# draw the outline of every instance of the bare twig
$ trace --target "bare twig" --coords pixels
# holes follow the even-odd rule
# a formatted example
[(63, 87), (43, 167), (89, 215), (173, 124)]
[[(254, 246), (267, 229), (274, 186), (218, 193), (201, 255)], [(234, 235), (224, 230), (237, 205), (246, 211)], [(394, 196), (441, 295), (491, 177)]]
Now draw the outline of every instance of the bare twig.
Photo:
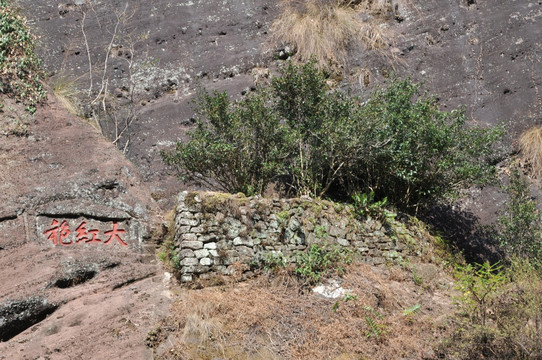
[(91, 53), (89, 47), (88, 39), (87, 38), (85, 29), (86, 11), (84, 11), (81, 7), (82, 16), (81, 25), (81, 29), (87, 53), (89, 65), (89, 77), (90, 83), (88, 91), (88, 96), (90, 97), (92, 92), (93, 86), (93, 77), (92, 64)]
[[(117, 19), (113, 33), (111, 37), (111, 40), (107, 48), (104, 63), (104, 67), (102, 77), (102, 81), (100, 90), (97, 95), (95, 99), (90, 104), (94, 104), (104, 92), (104, 99), (106, 94), (107, 90), (108, 81), (106, 81), (107, 71), (109, 59), (115, 39), (116, 39), (119, 26), (121, 24), (121, 20), (125, 17), (128, 6), (127, 2), (124, 9), (120, 14), (116, 12)], [(104, 111), (106, 111), (105, 104), (105, 99), (103, 105)]]
[[(134, 16), (135, 11), (128, 13), (129, 3), (126, 2), (124, 8), (113, 10), (114, 20), (109, 28), (96, 17), (99, 27), (110, 36), (103, 60), (98, 63), (92, 63), (92, 53), (87, 34), (86, 23), (87, 16), (90, 11), (96, 12), (94, 8), (94, 0), (87, 0), (80, 8), (82, 16), (81, 29), (89, 63), (89, 77), (90, 83), (87, 94), (92, 111), (92, 117), (104, 135), (113, 137), (112, 143), (122, 147), (119, 143), (137, 117), (134, 74), (135, 43), (129, 34), (123, 34), (127, 21)], [(111, 75), (109, 70), (117, 42), (128, 43), (127, 50), (128, 56), (119, 58), (127, 62), (129, 81), (129, 92), (128, 103), (121, 109), (110, 103), (110, 97)], [(101, 80), (98, 91), (94, 93), (95, 82), (94, 72), (97, 68), (101, 74)], [(103, 129), (101, 120), (104, 116), (110, 120), (114, 129)], [(127, 151), (129, 141), (123, 145), (123, 152)]]

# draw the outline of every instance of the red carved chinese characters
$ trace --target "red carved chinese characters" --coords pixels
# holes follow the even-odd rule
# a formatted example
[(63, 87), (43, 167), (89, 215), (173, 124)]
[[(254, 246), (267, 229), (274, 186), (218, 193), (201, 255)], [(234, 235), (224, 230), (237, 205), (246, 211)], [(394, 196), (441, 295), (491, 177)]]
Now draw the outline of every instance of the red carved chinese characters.
[(61, 245), (69, 246), (71, 245), (85, 243), (96, 243), (111, 244), (116, 241), (122, 246), (127, 246), (127, 243), (119, 236), (126, 233), (126, 230), (120, 229), (117, 222), (113, 222), (113, 229), (106, 231), (102, 234), (109, 237), (104, 243), (99, 237), (100, 230), (94, 229), (87, 230), (87, 222), (85, 221), (81, 222), (75, 230), (75, 241), (72, 241), (69, 237), (71, 233), (68, 222), (65, 220), (61, 223), (55, 219), (52, 222), (51, 227), (42, 233), (47, 236), (47, 241), (52, 241), (54, 246)]
[(54, 226), (46, 231), (45, 230), (43, 234), (48, 236), (47, 240), (53, 241), (53, 245), (58, 245), (59, 243), (62, 245), (73, 245), (71, 240), (68, 242), (64, 241), (71, 233), (68, 223), (64, 220), (59, 226), (59, 222), (57, 220), (53, 220), (51, 226)]
[(108, 244), (114, 239), (118, 240), (118, 241), (122, 246), (126, 246), (128, 245), (124, 242), (122, 240), (118, 234), (124, 234), (126, 231), (122, 229), (117, 229), (118, 225), (117, 222), (113, 222), (113, 229), (109, 231), (104, 232), (104, 235), (110, 235), (109, 239), (104, 244)]
[(91, 239), (86, 241), (88, 243), (95, 243), (93, 242), (101, 243), (101, 239), (97, 238), (97, 236), (99, 232), (99, 230), (95, 229), (87, 231), (92, 235)]
[(63, 221), (60, 226), (60, 233), (59, 240), (60, 244), (65, 245), (73, 245), (72, 241), (67, 242), (63, 241), (70, 235), (71, 231), (69, 230), (69, 226), (67, 222), (65, 221)]
[(57, 245), (58, 244), (58, 240), (59, 226), (58, 227), (59, 222), (57, 220), (53, 220), (52, 224), (50, 224), (54, 227), (43, 232), (44, 235), (49, 235), (47, 239), (47, 240), (51, 240), (53, 241), (53, 245)]
[(76, 240), (76, 244), (81, 242), (82, 241), (88, 241), (88, 233), (85, 226), (86, 226), (87, 222), (83, 222), (77, 227), (76, 232), (77, 233)]

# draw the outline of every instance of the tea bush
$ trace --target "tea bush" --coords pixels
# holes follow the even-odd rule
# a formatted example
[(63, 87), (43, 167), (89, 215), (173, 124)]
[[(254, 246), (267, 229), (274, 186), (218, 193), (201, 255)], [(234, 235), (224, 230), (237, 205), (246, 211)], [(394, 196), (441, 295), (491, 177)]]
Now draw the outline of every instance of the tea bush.
[(318, 70), (313, 61), (299, 66), (290, 64), (281, 70), (281, 75), (273, 79), (269, 88), (261, 88), (237, 102), (231, 102), (226, 94), (201, 92), (197, 104), (198, 124), (187, 143), (177, 142), (175, 150), (162, 152), (163, 160), (174, 168), (182, 179), (201, 183), (234, 193), (259, 194), (272, 182), (279, 184), (292, 195), (328, 196), (345, 199), (359, 193), (366, 194), (373, 192), (375, 203), (387, 198), (389, 204), (412, 211), (452, 194), (460, 188), (478, 184), (486, 184), (492, 180), (495, 172), (493, 164), (500, 154), (495, 145), (503, 134), (503, 127), (485, 128), (466, 126), (464, 110), (440, 111), (434, 98), (420, 92), (419, 86), (408, 80), (394, 80), (385, 88), (373, 93), (367, 101), (340, 91), (329, 89), (326, 83), (326, 74)]

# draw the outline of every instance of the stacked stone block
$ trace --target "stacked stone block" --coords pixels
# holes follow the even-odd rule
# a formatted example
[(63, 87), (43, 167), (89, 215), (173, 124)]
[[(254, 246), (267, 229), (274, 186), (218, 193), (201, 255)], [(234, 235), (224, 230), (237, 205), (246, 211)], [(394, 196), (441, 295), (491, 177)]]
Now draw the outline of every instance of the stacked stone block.
[(206, 192), (190, 192), (184, 191), (178, 195), (174, 222), (176, 255), (179, 261), (181, 278), (185, 283), (200, 278), (207, 278), (212, 274), (230, 275), (235, 271), (243, 270), (248, 277), (257, 269), (263, 258), (270, 253), (281, 253), (288, 263), (296, 262), (297, 253), (307, 250), (313, 244), (336, 244), (355, 250), (365, 262), (377, 265), (384, 263), (388, 259), (401, 256), (407, 257), (415, 254), (414, 241), (415, 236), (397, 222), (392, 226), (385, 227), (380, 222), (373, 219), (362, 221), (357, 220), (351, 207), (326, 201), (307, 198), (285, 199), (272, 199)]

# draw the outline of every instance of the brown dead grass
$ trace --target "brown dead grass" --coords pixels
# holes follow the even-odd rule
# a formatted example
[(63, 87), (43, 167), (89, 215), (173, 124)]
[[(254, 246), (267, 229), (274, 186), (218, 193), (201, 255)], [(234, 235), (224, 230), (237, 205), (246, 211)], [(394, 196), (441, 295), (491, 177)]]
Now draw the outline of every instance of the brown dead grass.
[[(429, 354), (442, 335), (447, 333), (446, 324), (447, 314), (451, 314), (450, 290), (443, 285), (451, 281), (445, 274), (438, 281), (419, 285), (414, 284), (410, 271), (395, 265), (390, 269), (374, 267), (363, 264), (349, 265), (346, 275), (341, 280), (341, 286), (349, 290), (354, 299), (328, 299), (315, 294), (295, 280), (294, 276), (283, 274), (277, 277), (265, 276), (241, 283), (198, 290), (187, 290), (173, 308), (173, 314), (169, 322), (179, 324), (177, 332), (169, 337), (181, 339), (172, 348), (155, 358), (173, 359), (169, 354), (184, 354), (183, 359), (211, 359), (218, 357), (230, 359), (419, 359)], [(378, 325), (381, 332), (379, 336), (368, 336), (371, 332), (365, 317), (370, 317)], [(421, 311), (411, 316), (405, 316), (403, 310), (420, 303)], [(188, 341), (187, 333), (199, 334), (196, 341)]]
[(55, 96), (61, 105), (71, 114), (79, 116), (81, 111), (77, 105), (77, 97), (79, 93), (78, 86), (78, 79), (74, 79), (68, 76), (60, 75), (55, 77), (50, 80), (50, 85), (52, 89)]
[(535, 177), (539, 178), (542, 174), (542, 127), (534, 126), (522, 134), (519, 141), (521, 150), (522, 157), (526, 163), (530, 168), (531, 172)]
[(224, 338), (223, 327), (220, 321), (213, 315), (217, 313), (212, 303), (202, 301), (194, 305), (190, 310), (190, 312), (186, 318), (183, 333), (183, 339), (188, 343), (190, 342), (195, 343), (199, 346), (207, 346), (212, 342), (219, 344)]
[(397, 11), (399, 4), (388, 0), (359, 0), (355, 1), (343, 0), (281, 0), (281, 13), (273, 23), (271, 29), (273, 42), (287, 44), (293, 47), (296, 52), (294, 59), (304, 62), (314, 56), (320, 68), (326, 68), (330, 69), (341, 67), (345, 62), (347, 49), (354, 42), (362, 42), (368, 50), (381, 50), (392, 41), (393, 37), (391, 32), (384, 22)]

